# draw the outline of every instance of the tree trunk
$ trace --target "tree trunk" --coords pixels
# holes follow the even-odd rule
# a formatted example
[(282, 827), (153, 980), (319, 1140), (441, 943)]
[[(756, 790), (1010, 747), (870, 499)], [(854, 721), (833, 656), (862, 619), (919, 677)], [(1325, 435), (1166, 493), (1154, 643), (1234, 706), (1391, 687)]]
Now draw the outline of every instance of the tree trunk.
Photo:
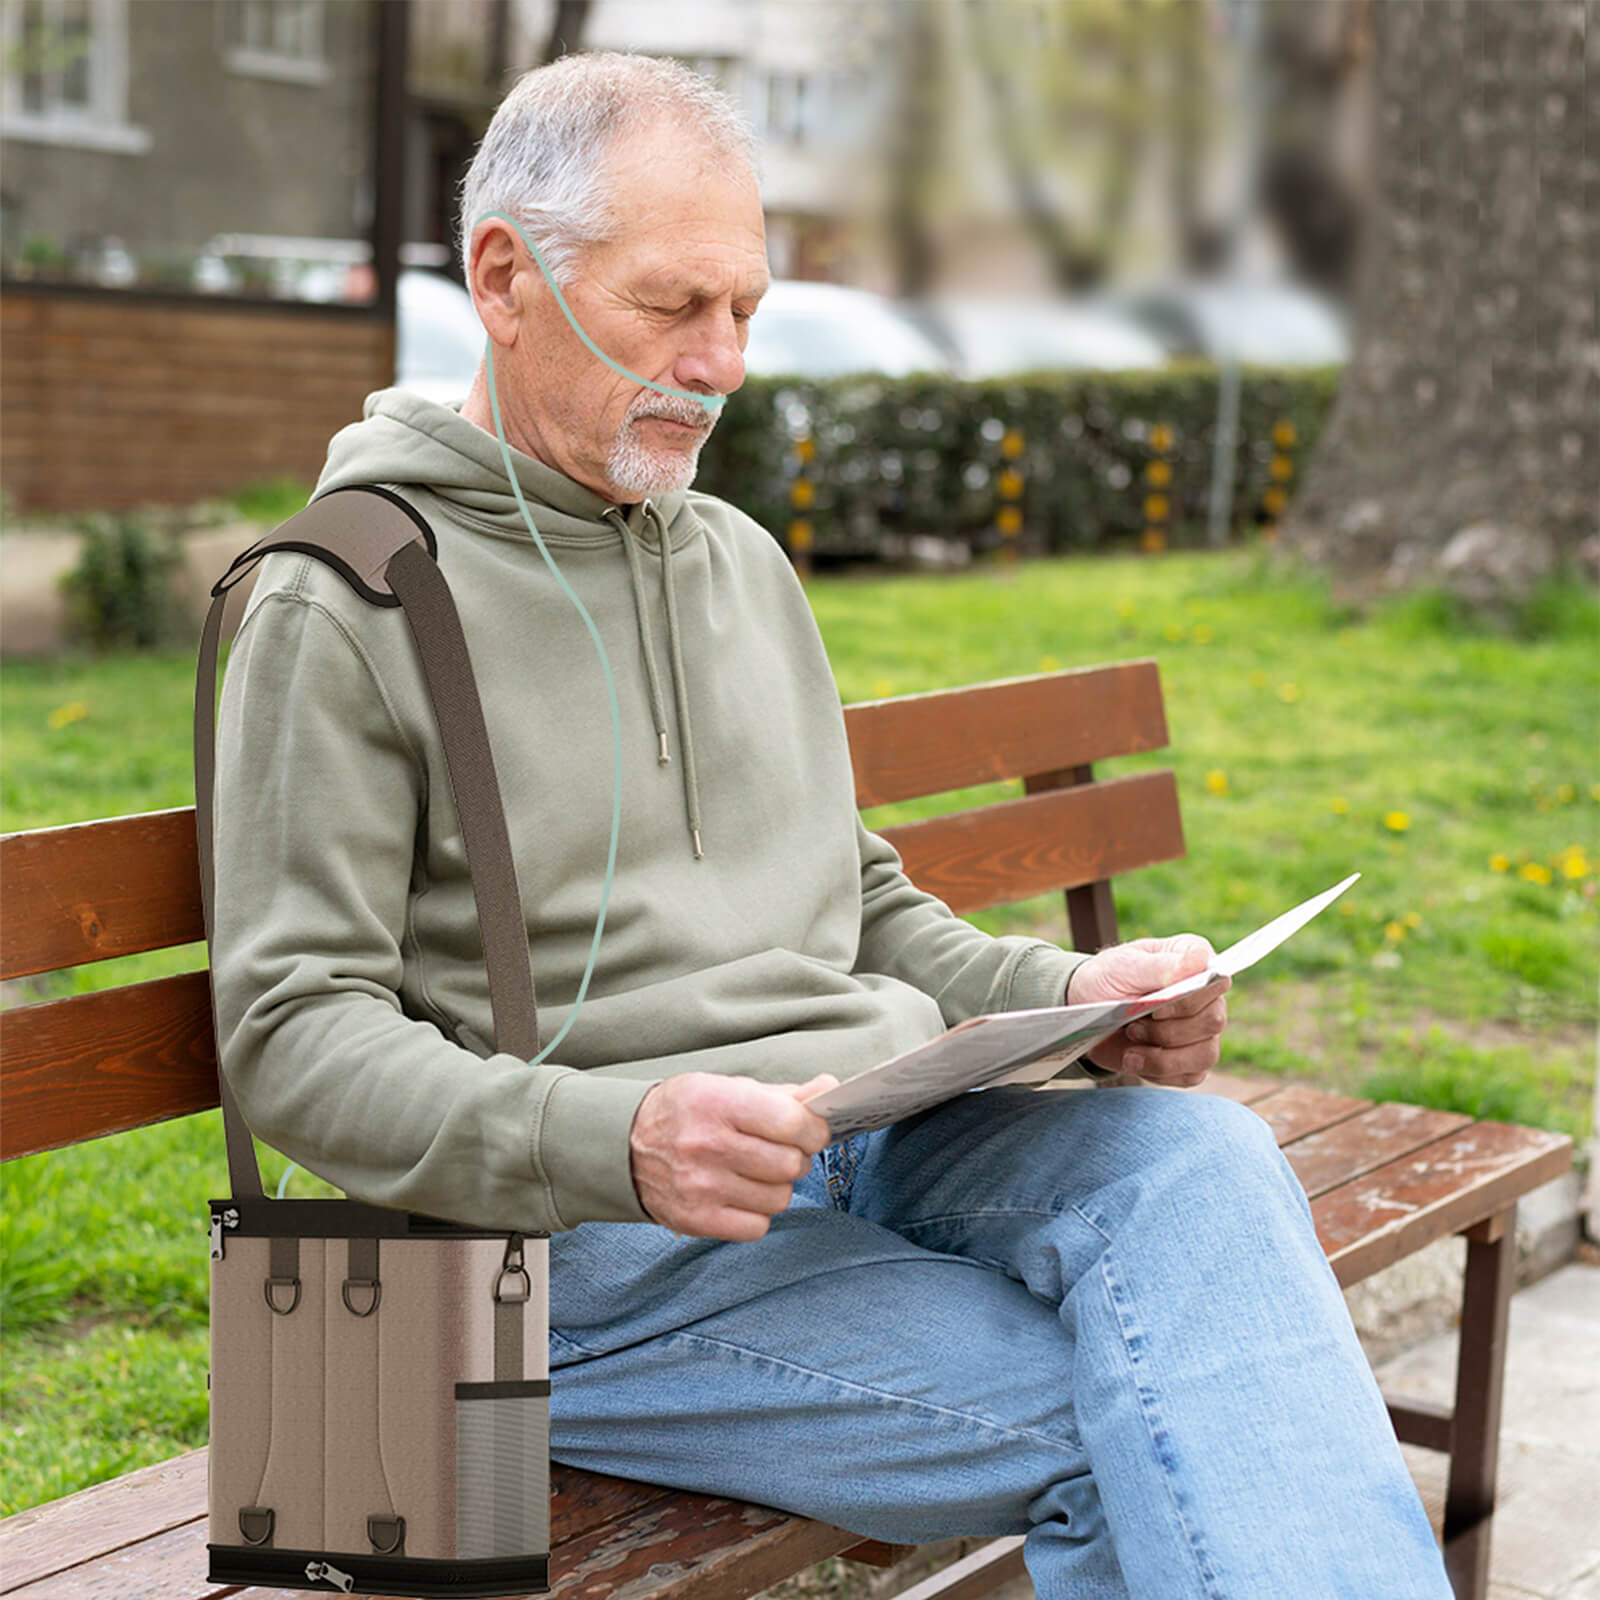
[(1291, 543), (1348, 578), (1445, 585), (1476, 605), (1514, 604), (1559, 562), (1593, 559), (1600, 544), (1600, 335), (1596, 322), (1596, 264), (1600, 257), (1600, 0), (1378, 0), (1375, 10), (1378, 82), (1376, 202), (1369, 218), (1352, 361), (1285, 535)]

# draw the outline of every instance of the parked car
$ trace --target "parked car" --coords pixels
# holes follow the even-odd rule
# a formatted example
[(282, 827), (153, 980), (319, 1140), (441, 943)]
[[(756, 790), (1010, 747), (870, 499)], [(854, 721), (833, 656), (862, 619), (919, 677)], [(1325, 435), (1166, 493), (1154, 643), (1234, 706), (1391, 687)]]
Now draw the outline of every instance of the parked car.
[(452, 279), (416, 268), (401, 271), (397, 284), (396, 385), (446, 405), (461, 401), (466, 396), (484, 352), (485, 334), (468, 293)]
[(1308, 366), (1341, 364), (1348, 359), (1349, 341), (1343, 317), (1336, 307), (1309, 289), (1283, 281), (1176, 280), (1114, 294), (1106, 302), (1161, 341), (1171, 356), (1221, 360), (1231, 353), (1242, 362), (1261, 365)]
[(950, 364), (935, 342), (896, 311), (893, 301), (867, 291), (830, 283), (775, 279), (751, 320), (745, 358), (746, 373), (756, 376), (787, 375), (820, 378), (872, 373), (901, 378), (915, 372), (947, 373)]
[(1160, 342), (1120, 313), (1102, 306), (1054, 301), (958, 297), (919, 302), (912, 312), (920, 326), (940, 341), (963, 377), (984, 378), (1035, 370), (1136, 370), (1165, 366), (1168, 357)]

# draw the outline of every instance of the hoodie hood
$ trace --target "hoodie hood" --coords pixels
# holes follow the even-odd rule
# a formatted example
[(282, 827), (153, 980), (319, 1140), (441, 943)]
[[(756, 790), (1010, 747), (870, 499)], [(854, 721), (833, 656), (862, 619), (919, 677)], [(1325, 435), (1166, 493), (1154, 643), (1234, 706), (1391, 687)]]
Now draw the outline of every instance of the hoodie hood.
[[(685, 829), (695, 860), (703, 856), (701, 803), (673, 568), (673, 555), (704, 529), (681, 490), (652, 496), (632, 505), (616, 504), (513, 448), (510, 457), (538, 533), (551, 550), (619, 549), (640, 639), (644, 686), (653, 727), (655, 759), (663, 767), (678, 762), (682, 777)], [(508, 484), (499, 441), (455, 410), (402, 390), (390, 389), (368, 396), (362, 420), (335, 435), (315, 493), (362, 483), (421, 488), (424, 515), (435, 501), (451, 520), (475, 532), (531, 544), (526, 518)], [(666, 663), (663, 669), (650, 619), (649, 581), (641, 561), (640, 546), (660, 557), (658, 582), (663, 600)], [(663, 682), (670, 686), (677, 726), (676, 752), (669, 731)]]
[[(356, 484), (418, 485), (447, 506), (454, 517), (476, 531), (526, 541), (531, 537), (508, 483), (498, 440), (455, 410), (399, 388), (369, 394), (361, 422), (347, 426), (333, 437), (315, 493)], [(552, 544), (614, 543), (618, 537), (616, 512), (624, 514), (637, 536), (652, 539), (636, 506), (613, 502), (513, 448), (510, 452), (520, 486), (542, 536)], [(701, 528), (690, 507), (687, 490), (648, 495), (644, 501), (677, 550)]]

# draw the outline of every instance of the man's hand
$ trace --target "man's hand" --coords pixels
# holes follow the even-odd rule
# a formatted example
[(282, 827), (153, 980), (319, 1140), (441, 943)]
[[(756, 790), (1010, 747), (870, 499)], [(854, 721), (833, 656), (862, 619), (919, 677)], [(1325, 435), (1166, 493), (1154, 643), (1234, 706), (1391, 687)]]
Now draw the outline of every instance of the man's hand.
[[(1226, 994), (1232, 979), (1225, 978), (1166, 1005), (1115, 1034), (1088, 1054), (1094, 1064), (1112, 1071), (1130, 1073), (1154, 1083), (1187, 1087), (1199, 1084), (1219, 1060), (1219, 1037), (1226, 1023)], [(1208, 967), (1214, 953), (1208, 941), (1198, 935), (1182, 934), (1163, 939), (1142, 939), (1104, 949), (1076, 968), (1069, 981), (1067, 999), (1071, 1004), (1130, 999), (1162, 988)]]
[(807, 1173), (813, 1158), (831, 1138), (826, 1121), (800, 1104), (802, 1099), (838, 1084), (831, 1074), (800, 1085), (768, 1085), (749, 1078), (688, 1073), (655, 1083), (642, 1100), (630, 1134), (631, 1172), (640, 1201), (653, 1220), (682, 1234), (746, 1242), (766, 1235), (772, 1216), (789, 1205), (793, 1184)]

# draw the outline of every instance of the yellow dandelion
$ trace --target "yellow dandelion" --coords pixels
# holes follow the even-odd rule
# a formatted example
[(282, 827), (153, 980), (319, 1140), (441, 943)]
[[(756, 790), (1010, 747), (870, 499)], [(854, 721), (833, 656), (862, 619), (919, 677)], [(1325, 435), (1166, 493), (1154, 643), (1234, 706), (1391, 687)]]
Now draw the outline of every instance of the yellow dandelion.
[(1039, 671), (1052, 672), (1058, 670), (1060, 665), (1059, 660), (1052, 655), (1046, 654), (1041, 657), (1039, 663)]
[(1386, 923), (1384, 933), (1386, 940), (1395, 943), (1401, 942), (1406, 934), (1406, 928), (1403, 923), (1391, 920)]
[(1212, 642), (1214, 638), (1214, 630), (1208, 625), (1201, 624), (1195, 626), (1191, 635), (1195, 643), (1203, 645)]
[(1497, 852), (1489, 857), (1488, 863), (1490, 870), (1499, 873), (1507, 872), (1510, 867), (1510, 860), (1505, 854)]
[(1295, 703), (1300, 697), (1300, 689), (1295, 683), (1289, 682), (1280, 685), (1277, 692), (1279, 699), (1285, 703)]
[(1336, 796), (1330, 802), (1330, 810), (1335, 814), (1341, 816), (1348, 815), (1350, 808), (1348, 800), (1341, 796)]
[(1564, 850), (1557, 859), (1562, 875), (1570, 880), (1577, 880), (1586, 876), (1590, 870), (1591, 864), (1583, 847), (1574, 845)]
[(1265, 671), (1258, 669), (1251, 672), (1248, 680), (1252, 687), (1265, 688), (1269, 680), (1268, 675)]
[(1168, 624), (1164, 629), (1164, 635), (1167, 640), (1175, 643), (1181, 641), (1184, 636), (1184, 629), (1179, 624)]
[(1547, 885), (1553, 881), (1553, 874), (1550, 869), (1542, 863), (1534, 862), (1528, 862), (1519, 868), (1519, 876), (1524, 880), (1538, 884)]
[(1339, 907), (1340, 914), (1348, 917), (1352, 917), (1356, 915), (1356, 907), (1347, 901), (1343, 901)]
[(1556, 791), (1556, 797), (1562, 804), (1572, 804), (1576, 798), (1576, 787), (1570, 783), (1562, 783)]
[(1386, 828), (1395, 833), (1403, 833), (1409, 829), (1411, 819), (1406, 812), (1399, 810), (1393, 810), (1386, 813), (1383, 820)]
[(1420, 926), (1422, 919), (1419, 913), (1411, 911), (1404, 914), (1403, 918), (1401, 919), (1407, 928), (1414, 929)]
[(73, 701), (59, 706), (50, 712), (47, 721), (51, 729), (60, 729), (87, 717), (89, 713), (86, 703), (79, 701)]
[(1137, 605), (1132, 599), (1124, 598), (1117, 603), (1117, 612), (1119, 617), (1125, 620), (1133, 618), (1137, 611)]
[(1209, 793), (1219, 797), (1225, 797), (1229, 792), (1229, 781), (1225, 771), (1218, 769), (1213, 769), (1206, 774), (1204, 781), (1205, 787)]
[(893, 695), (896, 689), (892, 681), (881, 678), (874, 681), (872, 688), (872, 693), (875, 698), (884, 698)]

